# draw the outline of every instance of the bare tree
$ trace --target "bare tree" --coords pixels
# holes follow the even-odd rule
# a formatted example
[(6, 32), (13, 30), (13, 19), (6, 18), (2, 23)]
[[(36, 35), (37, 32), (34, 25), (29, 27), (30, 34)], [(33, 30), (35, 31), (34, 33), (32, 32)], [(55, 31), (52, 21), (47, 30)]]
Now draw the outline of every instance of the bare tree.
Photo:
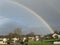
[(17, 28), (14, 30), (14, 34), (15, 33), (19, 35), (21, 35), (22, 31), (21, 33), (21, 28)]
[(34, 36), (36, 34), (33, 32), (31, 32), (26, 35), (30, 36)]

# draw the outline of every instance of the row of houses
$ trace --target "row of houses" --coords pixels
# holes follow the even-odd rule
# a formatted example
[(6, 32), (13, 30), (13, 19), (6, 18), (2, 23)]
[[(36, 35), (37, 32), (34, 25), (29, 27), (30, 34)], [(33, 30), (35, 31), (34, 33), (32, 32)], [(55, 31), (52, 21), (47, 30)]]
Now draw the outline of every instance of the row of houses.
[[(4, 35), (6, 36), (0, 35), (0, 44), (4, 44), (5, 42), (5, 45), (7, 41), (11, 38), (12, 41), (15, 42), (13, 41), (23, 40), (23, 41), (27, 39), (30, 41), (37, 41), (48, 38), (48, 40), (51, 36), (55, 38), (57, 35), (59, 39), (60, 37), (60, 35), (59, 35), (55, 33), (55, 34), (43, 36), (39, 35), (22, 35), (14, 37), (12, 36), (14, 35)], [(49, 36), (50, 36), (50, 37), (49, 38)]]
[(40, 39), (40, 35), (20, 35), (20, 37), (12, 37), (12, 38), (7, 36), (0, 36), (0, 44), (8, 44), (6, 42), (11, 38), (12, 42), (19, 41), (20, 40), (25, 41), (27, 39), (30, 41), (39, 41)]

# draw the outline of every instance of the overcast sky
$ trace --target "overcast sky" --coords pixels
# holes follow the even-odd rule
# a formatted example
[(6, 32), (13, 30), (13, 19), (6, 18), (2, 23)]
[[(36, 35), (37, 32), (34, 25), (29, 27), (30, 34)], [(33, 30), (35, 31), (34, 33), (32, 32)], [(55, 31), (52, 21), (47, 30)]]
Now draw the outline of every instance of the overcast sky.
[[(21, 26), (24, 27), (24, 30), (23, 31), (24, 33), (27, 33), (28, 32), (29, 33), (29, 32), (35, 32), (36, 34), (46, 34), (49, 33), (50, 31), (44, 22), (45, 24), (39, 19), (36, 16), (34, 16), (34, 14), (32, 14), (31, 12), (28, 12), (26, 9), (23, 8), (18, 6), (18, 5), (13, 4), (5, 0), (5, 1), (4, 0), (0, 0), (0, 32), (1, 32), (5, 34), (5, 33), (9, 33), (10, 31), (14, 30), (17, 26)], [(36, 12), (37, 14), (39, 14), (39, 16), (41, 16), (45, 21), (48, 22), (49, 25), (52, 27), (53, 27), (59, 30), (60, 29), (60, 20), (59, 19), (60, 19), (60, 10), (59, 7), (60, 7), (59, 5), (59, 0), (57, 1), (57, 0), (54, 0), (52, 1), (52, 0), (13, 0), (21, 4), (23, 4), (25, 6), (31, 9)], [(10, 24), (8, 25), (8, 24)], [(2, 28), (2, 27), (4, 27)], [(11, 27), (9, 28), (9, 27)], [(12, 27), (14, 27), (12, 28)], [(42, 30), (44, 30), (42, 31)], [(16, 26), (17, 25), (17, 26)], [(11, 29), (11, 30), (10, 29)], [(10, 30), (10, 31), (9, 31)], [(44, 33), (43, 33), (44, 32)]]
[(19, 3), (24, 5), (31, 9), (37, 13), (47, 21), (53, 28), (58, 28), (56, 29), (60, 30), (60, 0), (15, 0), (13, 1), (19, 2)]

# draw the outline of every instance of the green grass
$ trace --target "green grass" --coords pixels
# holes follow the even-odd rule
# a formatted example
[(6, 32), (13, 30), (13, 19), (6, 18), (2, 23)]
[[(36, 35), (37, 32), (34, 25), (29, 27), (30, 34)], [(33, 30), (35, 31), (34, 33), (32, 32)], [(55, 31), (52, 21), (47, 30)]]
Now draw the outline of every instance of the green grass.
[[(54, 44), (52, 42), (48, 42), (48, 41), (36, 41), (36, 42), (29, 42), (28, 44), (30, 45), (58, 45), (58, 44)], [(60, 44), (59, 44), (60, 45)]]
[[(34, 41), (30, 41), (30, 42), (28, 42), (28, 45), (55, 45), (55, 44), (52, 44), (51, 42), (48, 41), (36, 41), (34, 42)], [(0, 44), (0, 45), (3, 45), (3, 44)], [(57, 43), (56, 45), (58, 45)], [(21, 45), (21, 44), (18, 44)], [(6, 44), (5, 44), (6, 45)], [(24, 44), (25, 45), (25, 44)], [(59, 44), (60, 45), (60, 44)]]
[(27, 44), (32, 45), (48, 45), (51, 44), (46, 42), (42, 41), (44, 42), (38, 41), (36, 42), (30, 42)]

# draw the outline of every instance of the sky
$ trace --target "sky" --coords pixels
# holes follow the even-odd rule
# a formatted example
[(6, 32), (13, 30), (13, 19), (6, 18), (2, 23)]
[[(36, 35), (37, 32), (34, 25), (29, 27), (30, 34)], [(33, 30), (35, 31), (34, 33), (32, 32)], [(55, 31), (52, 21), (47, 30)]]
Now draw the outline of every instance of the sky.
[(12, 0), (18, 2), (19, 2), (19, 3), (24, 5), (34, 11), (38, 14), (43, 18), (46, 20), (44, 21), (47, 21), (50, 26), (55, 30), (56, 28), (59, 32), (60, 28), (60, 0)]
[[(5, 1), (1, 0), (0, 1), (0, 30), (1, 34), (6, 34), (10, 32), (11, 32), (18, 27), (22, 27), (22, 32), (25, 34), (31, 32), (35, 32), (37, 34), (46, 34), (51, 33), (51, 32), (46, 25), (46, 24), (43, 23), (41, 19), (38, 18), (33, 14), (27, 10), (20, 6), (14, 4), (6, 0)], [(60, 23), (59, 18), (60, 20), (59, 16), (60, 17), (59, 13), (59, 9), (58, 5), (59, 1), (53, 0), (54, 1), (50, 0), (52, 1), (48, 0), (16, 0), (18, 1), (14, 0), (15, 1), (22, 4), (36, 12), (38, 15), (39, 13), (39, 16), (43, 17), (44, 20), (54, 29), (55, 28), (59, 30), (60, 29), (59, 26), (60, 28)], [(38, 3), (37, 4), (37, 2), (38, 2)], [(58, 2), (58, 3), (57, 4), (57, 2)]]

